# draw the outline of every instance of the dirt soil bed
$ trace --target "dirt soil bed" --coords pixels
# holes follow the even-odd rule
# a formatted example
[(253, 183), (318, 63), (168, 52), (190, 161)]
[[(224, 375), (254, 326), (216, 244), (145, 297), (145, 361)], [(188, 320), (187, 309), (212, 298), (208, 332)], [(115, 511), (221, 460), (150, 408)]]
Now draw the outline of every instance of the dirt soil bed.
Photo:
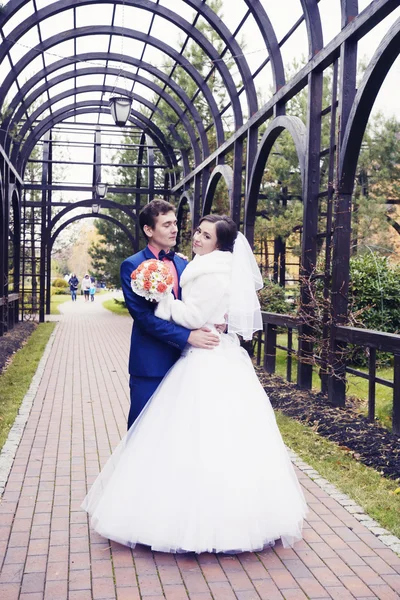
[(10, 363), (15, 352), (24, 345), (31, 334), (38, 325), (30, 320), (25, 322), (21, 322), (15, 325), (13, 329), (0, 337), (0, 374)]
[(279, 410), (286, 415), (299, 421), (311, 427), (314, 431), (350, 451), (356, 459), (368, 466), (372, 467), (387, 477), (394, 479), (400, 478), (400, 436), (392, 433), (387, 429), (376, 422), (372, 423), (358, 411), (356, 403), (349, 400), (345, 408), (338, 408), (331, 405), (325, 396), (319, 393), (301, 390), (295, 385), (287, 382), (277, 377), (266, 374), (261, 368), (256, 368), (259, 378), (274, 408)]

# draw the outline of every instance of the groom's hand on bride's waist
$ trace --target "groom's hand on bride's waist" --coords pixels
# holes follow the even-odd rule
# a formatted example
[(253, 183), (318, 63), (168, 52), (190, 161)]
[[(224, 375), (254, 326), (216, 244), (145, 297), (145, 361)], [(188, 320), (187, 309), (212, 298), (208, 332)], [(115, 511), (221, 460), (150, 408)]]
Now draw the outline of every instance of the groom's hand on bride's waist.
[(227, 324), (225, 323), (221, 323), (223, 324), (215, 324), (215, 327), (218, 332), (222, 334), (227, 332)]
[(220, 340), (218, 335), (214, 333), (209, 329), (204, 327), (204, 328), (191, 331), (188, 339), (188, 343), (193, 346), (198, 348), (207, 349), (212, 349), (219, 345)]

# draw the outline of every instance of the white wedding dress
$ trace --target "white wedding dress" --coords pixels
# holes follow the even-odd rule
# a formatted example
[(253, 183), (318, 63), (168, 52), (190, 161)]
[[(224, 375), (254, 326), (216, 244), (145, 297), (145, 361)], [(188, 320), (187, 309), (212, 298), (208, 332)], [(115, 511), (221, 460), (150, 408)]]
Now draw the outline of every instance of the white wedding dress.
[[(147, 405), (114, 452), (92, 487), (82, 506), (89, 513), (91, 526), (103, 536), (132, 547), (137, 543), (148, 545), (154, 550), (168, 552), (224, 552), (229, 553), (259, 550), (281, 538), (284, 546), (290, 546), (301, 537), (303, 520), (307, 510), (306, 503), (278, 429), (272, 407), (257, 377), (247, 353), (241, 348), (235, 335), (221, 334), (219, 346), (212, 350), (197, 349), (188, 345), (181, 357), (164, 379)], [(196, 258), (186, 269), (181, 279), (184, 302), (170, 300), (160, 304), (156, 314), (187, 325), (190, 318), (194, 327), (199, 326), (197, 320), (205, 313), (209, 324), (219, 322), (226, 311), (231, 253), (215, 251), (211, 254)], [(204, 288), (205, 278), (210, 277), (210, 287)], [(222, 265), (219, 272), (216, 263)]]

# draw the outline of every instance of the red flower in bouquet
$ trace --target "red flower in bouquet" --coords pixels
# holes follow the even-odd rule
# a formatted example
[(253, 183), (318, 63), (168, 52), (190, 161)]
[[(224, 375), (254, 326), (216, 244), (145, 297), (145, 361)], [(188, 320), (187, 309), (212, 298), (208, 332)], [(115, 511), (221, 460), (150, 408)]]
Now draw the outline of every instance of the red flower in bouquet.
[(148, 300), (158, 302), (172, 290), (174, 281), (169, 269), (162, 261), (155, 259), (149, 259), (140, 264), (131, 274), (131, 287), (134, 292), (140, 296), (144, 297)]

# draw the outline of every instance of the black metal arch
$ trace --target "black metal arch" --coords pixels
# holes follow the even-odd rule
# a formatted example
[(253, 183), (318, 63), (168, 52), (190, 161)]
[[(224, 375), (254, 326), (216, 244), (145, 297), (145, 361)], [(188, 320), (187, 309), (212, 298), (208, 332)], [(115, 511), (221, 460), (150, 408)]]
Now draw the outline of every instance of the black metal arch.
[[(112, 4), (123, 4), (139, 8), (161, 16), (178, 27), (187, 35), (193, 38), (214, 63), (215, 67), (219, 72), (225, 84), (232, 103), (236, 127), (242, 124), (241, 108), (237, 96), (235, 86), (228, 69), (216, 52), (213, 46), (200, 31), (178, 14), (165, 7), (147, 0), (115, 0)], [(246, 83), (246, 93), (250, 115), (257, 110), (257, 101), (256, 92), (249, 68), (240, 47), (230, 32), (219, 17), (201, 0), (187, 0), (187, 3), (197, 10), (211, 25), (228, 47), (243, 79)], [(32, 27), (36, 25), (42, 20), (51, 16), (78, 6), (93, 4), (98, 0), (73, 0), (66, 5), (65, 0), (60, 0), (41, 9), (13, 30), (10, 35), (11, 40), (16, 41)], [(6, 37), (5, 44), (5, 51), (9, 50)], [(0, 62), (4, 59), (0, 49)], [(19, 7), (25, 4), (25, 0), (19, 3)], [(95, 31), (98, 34), (98, 27), (94, 27)], [(7, 19), (7, 11), (4, 15)], [(14, 9), (10, 8), (10, 13)]]
[(207, 188), (205, 192), (202, 210), (202, 215), (208, 214), (211, 210), (213, 200), (216, 188), (221, 178), (223, 178), (226, 184), (228, 191), (228, 196), (230, 208), (230, 212), (232, 212), (232, 200), (234, 180), (234, 173), (230, 165), (217, 165), (214, 169), (208, 182)]
[[(16, 120), (13, 115), (19, 103), (24, 103), (29, 101), (28, 97), (29, 91), (43, 79), (47, 80), (50, 75), (63, 67), (72, 65), (83, 62), (101, 60), (107, 61), (109, 60), (120, 61), (120, 55), (116, 53), (96, 52), (78, 54), (55, 62), (40, 71), (31, 77), (21, 88), (21, 89), (11, 101), (8, 107), (7, 115), (3, 122), (3, 127), (7, 130), (11, 119)], [(167, 76), (160, 70), (150, 64), (132, 57), (124, 56), (124, 63), (137, 67), (152, 74), (167, 85), (178, 97), (182, 103), (188, 110), (198, 130), (200, 139), (203, 146), (203, 153), (208, 154), (208, 142), (201, 117), (196, 108), (184, 91), (175, 83), (173, 79)], [(115, 69), (100, 66), (84, 69), (74, 70), (74, 75), (103, 73), (105, 68), (107, 72), (114, 73)], [(42, 85), (40, 89), (48, 89), (51, 85), (55, 85), (63, 80), (60, 75)], [(133, 78), (131, 73), (123, 71), (122, 73), (125, 78)], [(5, 139), (6, 132), (0, 131), (0, 138)], [(145, 86), (150, 87), (150, 80), (143, 78), (146, 82)], [(217, 120), (221, 121), (221, 117), (218, 113)]]
[[(97, 102), (94, 106), (92, 101), (84, 101), (61, 108), (53, 114), (42, 120), (42, 121), (29, 136), (24, 144), (23, 151), (20, 155), (18, 165), (23, 174), (25, 166), (34, 146), (40, 138), (56, 124), (70, 117), (82, 114), (103, 112), (105, 114), (109, 114), (108, 103), (104, 102)], [(156, 142), (171, 169), (178, 166), (174, 152), (157, 126), (141, 114), (136, 111), (131, 111), (131, 115), (136, 115), (137, 119), (132, 116), (128, 120), (142, 129), (148, 131), (151, 136)], [(84, 109), (82, 113), (78, 109)], [(15, 161), (17, 157), (13, 157)]]
[(392, 65), (400, 53), (400, 17), (393, 25), (383, 39), (368, 66), (358, 90), (349, 117), (342, 144), (339, 161), (339, 183), (341, 192), (351, 194), (353, 190), (355, 174), (362, 141), (371, 111), (379, 91)]
[[(188, 0), (188, 2), (202, 17), (206, 19), (225, 42), (235, 61), (245, 83), (249, 110), (251, 115), (255, 112), (257, 104), (255, 89), (247, 63), (242, 54), (242, 50), (231, 33), (225, 26), (221, 19), (207, 6), (203, 0)], [(259, 0), (244, 0), (248, 8), (259, 28), (269, 53), (276, 90), (280, 88), (285, 82), (282, 58), (274, 30), (264, 9)], [(21, 0), (15, 1), (11, 0), (5, 7), (3, 13), (5, 22), (29, 1)], [(127, 5), (136, 6), (154, 12), (159, 6), (152, 3), (142, 1), (130, 2), (126, 0)], [(175, 25), (179, 15), (169, 10), (170, 15), (164, 10), (162, 16), (170, 19)], [(40, 18), (50, 14), (43, 9), (40, 11)], [(184, 32), (188, 32), (187, 26), (181, 22)], [(75, 4), (68, 4), (68, 9)]]
[(265, 166), (273, 146), (280, 134), (285, 130), (289, 132), (295, 144), (297, 154), (302, 178), (302, 185), (304, 188), (305, 171), (307, 130), (300, 118), (293, 116), (281, 116), (275, 118), (270, 124), (264, 134), (259, 144), (257, 153), (250, 176), (245, 206), (245, 227), (246, 233), (252, 240), (256, 208), (258, 200), (258, 195)]
[[(41, 104), (29, 117), (25, 122), (19, 133), (23, 139), (26, 133), (33, 125), (40, 115), (52, 105), (63, 99), (73, 96), (77, 96), (80, 94), (95, 91), (101, 91), (119, 93), (123, 94), (124, 89), (100, 84), (94, 85), (81, 86), (76, 89), (69, 89), (54, 96), (49, 100)], [(166, 102), (177, 112), (177, 116), (181, 119), (190, 140), (196, 164), (201, 161), (201, 154), (196, 137), (196, 135), (188, 118), (173, 99), (166, 94), (160, 89), (160, 93)], [(163, 116), (162, 110), (145, 98), (134, 93), (131, 93), (132, 98), (154, 111), (158, 112)], [(183, 145), (183, 141), (177, 133), (174, 127), (171, 124), (170, 129), (172, 134), (179, 143)], [(76, 77), (72, 72), (68, 77)], [(17, 117), (14, 122), (18, 123)], [(25, 105), (29, 106), (28, 101)], [(80, 74), (78, 70), (77, 77)], [(97, 103), (94, 99), (93, 103)], [(137, 115), (142, 114), (136, 112)]]
[(72, 223), (85, 218), (99, 218), (110, 222), (120, 227), (122, 231), (126, 234), (130, 241), (132, 246), (133, 251), (135, 251), (136, 245), (136, 241), (134, 237), (126, 226), (113, 217), (109, 215), (105, 215), (100, 213), (95, 215), (91, 213), (86, 213), (77, 215), (71, 218), (62, 224), (55, 230), (50, 239), (49, 248), (50, 253), (55, 241), (58, 236), (66, 227)]
[[(247, 100), (248, 110), (250, 115), (257, 111), (258, 106), (256, 90), (251, 74), (250, 70), (241, 48), (230, 31), (228, 29), (220, 18), (208, 7), (206, 3), (201, 0), (186, 0), (186, 3), (196, 9), (213, 27), (224, 41), (231, 53), (233, 59), (236, 63), (244, 84)], [(215, 61), (214, 66), (216, 65)]]
[[(112, 26), (87, 26), (63, 32), (47, 39), (25, 54), (15, 66), (5, 79), (2, 86), (3, 91), (0, 95), (0, 105), (4, 103), (5, 97), (15, 78), (39, 53), (44, 52), (53, 46), (68, 40), (83, 36), (98, 35), (118, 35), (138, 40), (155, 47), (171, 57), (192, 77), (206, 98), (210, 107), (210, 111), (216, 127), (215, 116), (219, 113), (218, 108), (208, 87), (198, 72), (183, 55), (167, 44), (145, 33), (122, 27)], [(231, 102), (235, 120), (235, 127), (241, 126), (243, 122), (241, 109), (234, 82), (225, 64), (219, 60), (219, 55), (205, 37), (201, 35), (200, 39), (194, 38), (217, 66), (226, 87)], [(10, 46), (7, 37), (0, 46), (0, 62), (2, 61)], [(13, 41), (19, 38), (20, 34), (12, 32), (10, 36)], [(197, 30), (185, 21), (189, 29)], [(40, 22), (37, 16), (41, 11), (37, 12), (35, 22)], [(154, 10), (158, 5), (150, 3)], [(53, 4), (46, 8), (55, 7)], [(90, 0), (84, 0), (86, 4)], [(19, 30), (20, 26), (13, 31)], [(65, 0), (60, 0), (62, 4)]]
[[(3, 129), (12, 129), (13, 123), (19, 122), (27, 108), (42, 94), (53, 86), (72, 78), (95, 74), (111, 74), (120, 75), (118, 68), (100, 67), (75, 70), (58, 75), (51, 80), (47, 80), (50, 69), (43, 69), (38, 75), (27, 82), (13, 99), (8, 107), (8, 116), (3, 122)], [(124, 77), (138, 82), (152, 90), (167, 102), (173, 109), (181, 120), (186, 130), (193, 128), (185, 113), (176, 101), (158, 85), (148, 79), (132, 73), (124, 72)], [(201, 152), (203, 159), (209, 152), (209, 148), (207, 136), (200, 115), (185, 93), (176, 85), (171, 87), (186, 107), (196, 126), (201, 143)], [(35, 89), (32, 94), (27, 95), (29, 90), (37, 84), (42, 78), (46, 78), (46, 83)], [(78, 55), (75, 60), (59, 61), (65, 64), (80, 62)], [(131, 64), (139, 65), (140, 61), (132, 59)], [(197, 143), (196, 137), (191, 137), (192, 145)], [(132, 93), (132, 97), (141, 101), (139, 96)], [(150, 105), (155, 112), (160, 110), (154, 105)], [(167, 78), (163, 74), (162, 79), (167, 82)], [(83, 93), (79, 87), (76, 93)], [(4, 146), (7, 150), (10, 141)], [(2, 132), (4, 137), (6, 136), (6, 132)], [(104, 52), (104, 61), (107, 56)], [(14, 112), (19, 103), (19, 108)], [(50, 102), (54, 103), (54, 97)], [(116, 60), (118, 55), (114, 54)], [(143, 69), (142, 64), (139, 69)]]
[(17, 207), (18, 211), (20, 210), (21, 200), (21, 195), (20, 190), (17, 184), (16, 183), (9, 185), (9, 193), (10, 199), (13, 203), (16, 202)]
[[(80, 208), (87, 207), (91, 206), (93, 203), (93, 199), (87, 199), (89, 200), (84, 200), (73, 203), (71, 203), (71, 206), (67, 206), (56, 215), (52, 218), (48, 226), (50, 232), (61, 218), (73, 210)], [(110, 209), (117, 209), (123, 212), (132, 219), (133, 223), (137, 221), (137, 217), (129, 206), (109, 200), (105, 199), (101, 199), (100, 206)]]
[[(118, 34), (138, 40), (148, 44), (162, 51), (173, 58), (188, 74), (195, 82), (203, 94), (209, 106), (216, 132), (218, 144), (222, 144), (225, 138), (221, 119), (217, 118), (219, 111), (214, 98), (208, 86), (191, 63), (175, 50), (171, 47), (159, 40), (142, 32), (119, 27), (103, 26), (99, 28), (85, 27), (68, 30), (58, 35), (52, 36), (45, 41), (39, 44), (24, 55), (5, 78), (0, 90), (0, 106), (2, 106), (9, 89), (14, 81), (15, 77), (19, 75), (37, 55), (48, 50), (62, 41), (66, 41), (88, 35), (105, 34), (109, 35), (114, 34)], [(0, 45), (0, 57), (1, 51), (3, 45)]]
[[(13, 284), (13, 291), (18, 293), (19, 287), (20, 260), (21, 246), (19, 242), (21, 234), (21, 196), (20, 191), (17, 185), (14, 184), (10, 186), (9, 192), (10, 206), (13, 212), (13, 247), (14, 254), (13, 257), (14, 279)], [(6, 234), (6, 239), (9, 237)]]
[(179, 249), (181, 241), (182, 222), (185, 206), (188, 206), (191, 221), (194, 222), (195, 214), (195, 204), (194, 199), (191, 193), (187, 190), (181, 194), (178, 202), (177, 215), (178, 233), (176, 243), (176, 248)]
[[(168, 199), (171, 195), (178, 201), (178, 220), (196, 225), (200, 214), (210, 210), (218, 181), (223, 177), (227, 184), (232, 216), (239, 225), (244, 211), (246, 236), (252, 243), (260, 185), (273, 144), (283, 130), (288, 130), (294, 140), (301, 170), (303, 210), (301, 261), (299, 265), (301, 305), (308, 317), (300, 326), (297, 382), (302, 388), (312, 387), (312, 366), (305, 359), (315, 355), (309, 325), (314, 317), (308, 286), (320, 264), (317, 258), (321, 245), (325, 261), (320, 277), (324, 280), (324, 298), (331, 297), (330, 311), (323, 318), (323, 326), (333, 353), (343, 340), (340, 336), (348, 313), (348, 289), (353, 179), (365, 126), (376, 96), (389, 69), (399, 52), (399, 24), (392, 28), (373, 58), (357, 94), (356, 87), (357, 43), (400, 5), (400, 0), (374, 0), (359, 14), (358, 0), (335, 0), (341, 11), (341, 29), (324, 48), (319, 0), (300, 0), (302, 13), (290, 29), (278, 40), (269, 18), (266, 0), (242, 0), (243, 13), (232, 34), (206, 0), (181, 0), (194, 9), (193, 18), (185, 20), (171, 2), (145, 0), (56, 0), (37, 10), (34, 2), (29, 17), (22, 23), (18, 11), (31, 0), (9, 0), (0, 16), (0, 23), (14, 28), (0, 46), (0, 61), (6, 73), (0, 96), (3, 101), (13, 85), (17, 88), (2, 125), (11, 133), (20, 127), (25, 139), (17, 145), (8, 137), (0, 132), (0, 162), (4, 183), (0, 212), (0, 273), (0, 312), (3, 295), (8, 296), (3, 279), (8, 267), (7, 247), (10, 203), (16, 205), (9, 191), (25, 167), (35, 143), (43, 143), (42, 169), (41, 184), (26, 184), (26, 189), (42, 189), (42, 201), (25, 213), (33, 218), (23, 230), (28, 233), (40, 214), (42, 235), (38, 259), (36, 246), (31, 250), (32, 264), (40, 262), (40, 318), (44, 320), (44, 303), (50, 299), (49, 265), (51, 245), (60, 231), (76, 220), (93, 216), (86, 207), (79, 216), (71, 211), (92, 203), (92, 199), (69, 205), (51, 220), (51, 229), (46, 225), (53, 210), (65, 205), (54, 201), (51, 194), (59, 188), (53, 181), (53, 163), (53, 145), (49, 130), (77, 132), (77, 137), (93, 123), (93, 166), (93, 182), (97, 181), (102, 165), (102, 119), (73, 119), (81, 115), (109, 113), (104, 100), (112, 86), (106, 86), (107, 74), (131, 80), (132, 97), (150, 110), (149, 119), (134, 110), (129, 121), (134, 124), (131, 143), (121, 142), (122, 147), (134, 148), (135, 162), (128, 165), (136, 170), (136, 187), (114, 187), (131, 193), (130, 204), (122, 208), (130, 214), (126, 232), (137, 246), (140, 236), (137, 216), (144, 203), (156, 194), (154, 148), (158, 148), (163, 157), (160, 174), (166, 185), (158, 190)], [(144, 46), (140, 57), (124, 57), (117, 53), (100, 52), (76, 54), (79, 39), (91, 35), (107, 38), (109, 51), (113, 40), (124, 37), (139, 41)], [(309, 58), (304, 66), (286, 83), (281, 48), (299, 27), (305, 25)], [(269, 53), (252, 73), (238, 41), (240, 33), (253, 18)], [(148, 33), (114, 25), (119, 4), (138, 8), (151, 14)], [(105, 25), (79, 28), (79, 6), (94, 6), (98, 2), (113, 10)], [(269, 62), (276, 90), (258, 111), (254, 82)], [(151, 36), (155, 16), (165, 25), (171, 23), (185, 36), (182, 48)], [(42, 41), (42, 21), (54, 14), (61, 18), (74, 16), (74, 27)], [(287, 103), (306, 87), (309, 95), (306, 124), (295, 118), (284, 116)], [(171, 69), (164, 73), (141, 60), (149, 47), (171, 58)], [(274, 243), (274, 270), (283, 284), (286, 280), (285, 243), (277, 238)], [(36, 32), (39, 42), (35, 48), (27, 48), (14, 66), (11, 45), (29, 37)], [(193, 43), (203, 51), (207, 68), (198, 70), (186, 58), (185, 48)], [(46, 68), (46, 52), (58, 52), (61, 42), (71, 40), (72, 56), (57, 60)], [(339, 404), (343, 401), (344, 391), (341, 378), (328, 375), (330, 399)], [(157, 128), (151, 120), (165, 102), (165, 112), (171, 109), (173, 125)], [(208, 86), (214, 74), (224, 89), (224, 101), (217, 104)], [(323, 77), (328, 68), (333, 71), (330, 99), (323, 108)], [(210, 25), (223, 50), (216, 50), (203, 34), (201, 24), (205, 21)], [(332, 364), (336, 376), (346, 372), (342, 353), (336, 362), (322, 356), (322, 367)], [(235, 131), (225, 140), (222, 116), (234, 113)], [(24, 86), (20, 80), (31, 68), (37, 55), (43, 62), (39, 70)], [(190, 99), (177, 84), (182, 73), (196, 89)], [(237, 88), (227, 66), (227, 56), (244, 83)], [(321, 135), (323, 118), (331, 123), (327, 148)], [(273, 115), (274, 119), (258, 145), (258, 130)], [(266, 364), (274, 354), (274, 334), (265, 339), (272, 351), (265, 354)], [(57, 93), (55, 85), (71, 80), (72, 90)], [(80, 75), (91, 75), (99, 81), (99, 85), (85, 85)], [(185, 145), (169, 143), (170, 133), (180, 143), (179, 132), (184, 130)], [(152, 91), (141, 95), (134, 94), (136, 82)], [(79, 102), (78, 95), (93, 91), (96, 98)], [(212, 120), (206, 129), (199, 116), (207, 111)], [(321, 156), (328, 166), (328, 177), (321, 177)], [(266, 313), (266, 327), (272, 331), (277, 323)], [(91, 195), (91, 186), (70, 184), (67, 188), (84, 189)], [(242, 125), (242, 109), (247, 100), (247, 122)], [(117, 216), (98, 215), (119, 226)], [(210, 155), (208, 142), (215, 138), (217, 147)], [(149, 176), (146, 188), (142, 187), (144, 168)], [(109, 67), (111, 59), (122, 65), (120, 69)], [(233, 169), (223, 165), (228, 154)], [(43, 103), (40, 109), (32, 108), (35, 100)], [(25, 209), (34, 205), (26, 195)], [(158, 99), (149, 102), (146, 97), (149, 93)], [(196, 98), (203, 108), (194, 109)], [(72, 103), (60, 108), (55, 103)], [(243, 199), (243, 182), (247, 190)], [(183, 163), (184, 177), (179, 174)], [(124, 137), (121, 131), (114, 139)], [(108, 208), (118, 208), (115, 202)]]
[(322, 27), (318, 3), (319, 0), (300, 0), (305, 18), (308, 36), (309, 48), (309, 57), (310, 59), (320, 51), (323, 47), (323, 38)]
[(181, 221), (181, 219), (184, 205), (187, 204), (189, 207), (191, 218), (193, 222), (194, 216), (194, 200), (192, 194), (188, 191), (184, 191), (186, 192), (183, 192), (179, 199), (177, 213), (177, 215), (178, 225)]
[[(78, 105), (74, 104), (60, 109), (59, 113), (55, 118), (47, 117), (41, 124), (40, 131), (36, 131), (36, 135), (40, 138), (55, 125), (69, 118), (85, 114), (91, 114), (96, 113), (109, 115), (109, 108), (99, 107), (98, 105), (94, 106), (89, 102), (82, 102)], [(170, 174), (172, 180), (176, 182), (178, 165), (175, 155), (172, 150), (166, 142), (164, 137), (161, 133), (161, 141), (158, 136), (160, 130), (152, 124), (150, 128), (145, 127), (142, 122), (130, 115), (129, 122), (148, 133), (159, 149), (171, 170)], [(35, 136), (31, 135), (29, 139), (30, 145), (26, 149), (26, 154), (23, 160), (19, 163), (20, 172), (24, 174), (27, 162), (32, 151), (37, 141)]]
[(285, 85), (286, 82), (282, 57), (279, 45), (274, 29), (268, 16), (264, 8), (259, 0), (244, 0), (259, 28), (270, 57), (275, 90), (278, 90)]

